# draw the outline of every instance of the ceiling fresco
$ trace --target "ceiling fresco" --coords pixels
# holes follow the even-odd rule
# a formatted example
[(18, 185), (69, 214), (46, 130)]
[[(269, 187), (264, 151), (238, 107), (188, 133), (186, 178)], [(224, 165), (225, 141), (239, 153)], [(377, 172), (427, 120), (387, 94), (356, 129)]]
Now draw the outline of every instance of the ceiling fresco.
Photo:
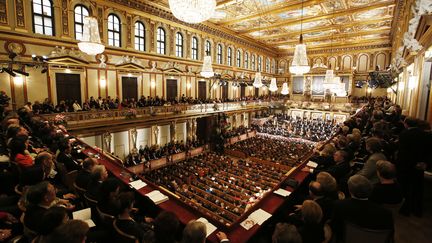
[[(308, 45), (308, 49), (322, 48), (329, 44), (334, 46), (350, 44), (354, 45), (369, 42), (386, 44), (390, 43), (390, 30), (395, 10), (396, 0), (302, 0), (277, 0), (217, 0), (217, 15), (209, 21), (223, 29), (234, 31), (238, 35), (251, 38), (267, 46), (284, 50), (292, 50), (302, 33), (304, 38), (304, 42)], [(162, 5), (167, 6), (167, 0), (155, 0)]]

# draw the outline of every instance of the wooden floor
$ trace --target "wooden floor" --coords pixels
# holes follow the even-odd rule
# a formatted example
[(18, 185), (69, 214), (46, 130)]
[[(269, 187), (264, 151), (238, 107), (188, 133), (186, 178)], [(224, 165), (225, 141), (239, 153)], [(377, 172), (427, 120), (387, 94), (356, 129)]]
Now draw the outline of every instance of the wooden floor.
[(432, 242), (432, 176), (427, 176), (425, 179), (424, 209), (424, 213), (421, 218), (413, 216), (407, 217), (400, 215), (395, 218), (395, 225), (396, 229), (395, 236), (395, 243), (428, 243)]

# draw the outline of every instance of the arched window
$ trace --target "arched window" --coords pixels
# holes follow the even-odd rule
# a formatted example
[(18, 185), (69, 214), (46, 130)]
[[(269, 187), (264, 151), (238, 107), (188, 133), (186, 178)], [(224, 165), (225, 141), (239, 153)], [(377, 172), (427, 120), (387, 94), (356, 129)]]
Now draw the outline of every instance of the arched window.
[(198, 60), (198, 39), (197, 37), (193, 37), (192, 40), (192, 59), (194, 60)]
[(237, 58), (236, 56), (237, 67), (241, 67), (241, 54), (240, 50), (237, 50)]
[(177, 32), (176, 35), (176, 56), (179, 57), (183, 57), (183, 37), (181, 33), (179, 32)]
[(228, 66), (231, 66), (232, 64), (232, 51), (231, 47), (228, 47), (227, 54), (227, 62)]
[(33, 22), (33, 29), (34, 33), (52, 36), (54, 36), (54, 30), (53, 5), (51, 0), (33, 0), (32, 8)]
[(121, 47), (121, 22), (119, 18), (119, 17), (114, 14), (110, 14), (109, 16), (108, 14), (108, 43), (110, 46)]
[(135, 24), (135, 49), (141, 51), (145, 51), (145, 26), (142, 22), (138, 21)]
[(157, 53), (160, 54), (166, 54), (166, 34), (164, 29), (160, 27), (157, 30)]
[(266, 60), (266, 72), (269, 73), (270, 73), (270, 60), (268, 57)]
[(261, 56), (258, 56), (258, 64), (257, 71), (260, 72), (262, 71), (262, 60)]
[(222, 45), (220, 44), (218, 44), (217, 49), (217, 62), (218, 64), (222, 64), (222, 59), (223, 61), (222, 56)]
[(210, 41), (206, 41), (205, 50), (205, 52), (206, 56), (210, 56), (211, 54), (211, 45)]
[(88, 16), (89, 16), (89, 12), (87, 8), (85, 6), (81, 5), (76, 5), (74, 11), (74, 23), (75, 33), (75, 37), (77, 40), (81, 40), (83, 36), (84, 18)]
[(244, 68), (248, 69), (249, 67), (249, 55), (246, 51), (244, 58)]
[(256, 69), (255, 63), (256, 65), (255, 60), (255, 55), (252, 55), (251, 63), (252, 67), (251, 68), (252, 70), (256, 70), (255, 67)]

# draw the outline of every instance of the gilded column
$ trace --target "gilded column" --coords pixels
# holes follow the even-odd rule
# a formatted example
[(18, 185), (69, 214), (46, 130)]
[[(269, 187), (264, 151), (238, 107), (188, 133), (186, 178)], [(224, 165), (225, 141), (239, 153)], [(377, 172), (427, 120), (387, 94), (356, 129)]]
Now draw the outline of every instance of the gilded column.
[(172, 121), (170, 124), (170, 132), (171, 142), (176, 142), (177, 138), (176, 140), (176, 132), (177, 130), (176, 125), (176, 121)]
[(150, 21), (150, 33), (149, 31), (150, 46), (149, 50), (151, 53), (155, 53), (155, 24), (157, 24), (153, 21)]
[(68, 9), (68, 0), (62, 0), (61, 10), (62, 12), (61, 16), (62, 22), (62, 35), (65, 36), (69, 36), (69, 23), (68, 18), (69, 20)]
[(15, 5), (16, 23), (17, 27), (21, 29), (25, 29), (25, 16), (24, 1), (22, 0), (15, 0)]
[(7, 1), (5, 0), (0, 0), (0, 25), (6, 25), (7, 27), (8, 23), (7, 6)]

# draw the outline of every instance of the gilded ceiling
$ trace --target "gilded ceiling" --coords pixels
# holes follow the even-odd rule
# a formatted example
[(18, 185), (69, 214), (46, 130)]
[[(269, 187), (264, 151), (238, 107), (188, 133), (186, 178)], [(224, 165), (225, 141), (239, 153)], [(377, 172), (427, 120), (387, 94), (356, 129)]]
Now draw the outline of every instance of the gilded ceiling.
[[(320, 49), (335, 46), (348, 45), (386, 44), (390, 43), (390, 34), (395, 5), (395, 0), (302, 0), (276, 0), (217, 0), (217, 15), (209, 21), (224, 29), (228, 29), (242, 36), (251, 38), (270, 47), (278, 48), (282, 51), (291, 51), (298, 42), (300, 33), (303, 33), (304, 41), (310, 49)], [(159, 4), (167, 6), (167, 0), (160, 0)]]

